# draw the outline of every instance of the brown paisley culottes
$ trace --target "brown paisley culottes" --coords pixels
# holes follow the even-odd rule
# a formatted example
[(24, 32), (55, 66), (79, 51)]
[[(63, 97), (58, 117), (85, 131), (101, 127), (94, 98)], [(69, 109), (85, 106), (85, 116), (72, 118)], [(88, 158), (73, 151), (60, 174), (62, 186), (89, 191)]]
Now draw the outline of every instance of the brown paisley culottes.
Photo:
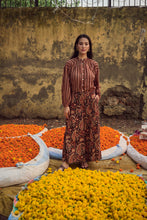
[(66, 129), (64, 137), (64, 144), (63, 151), (62, 160), (68, 163), (69, 164), (77, 162), (84, 162), (100, 160), (101, 159), (100, 140), (100, 124), (99, 113), (98, 102), (95, 98), (95, 92), (93, 89), (90, 91), (80, 93), (76, 93), (72, 94), (72, 98), (70, 108), (70, 115), (69, 119), (66, 120)]

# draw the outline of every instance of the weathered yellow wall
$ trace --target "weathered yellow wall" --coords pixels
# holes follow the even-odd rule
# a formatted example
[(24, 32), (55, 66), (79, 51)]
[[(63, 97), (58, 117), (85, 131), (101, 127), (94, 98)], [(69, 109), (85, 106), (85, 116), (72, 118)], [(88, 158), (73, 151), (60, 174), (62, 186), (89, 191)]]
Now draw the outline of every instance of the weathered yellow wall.
[[(86, 33), (91, 37), (93, 44), (94, 59), (99, 62), (101, 74), (101, 89), (102, 97), (100, 106), (102, 112), (108, 115), (118, 114), (122, 115), (132, 99), (133, 105), (131, 103), (128, 111), (133, 118), (141, 117), (147, 120), (147, 8), (139, 8), (117, 8), (113, 9), (105, 8), (65, 8), (56, 10), (53, 8), (0, 9), (0, 115), (10, 118), (17, 117), (27, 117), (34, 118), (39, 117), (46, 118), (63, 117), (63, 110), (61, 100), (61, 87), (63, 68), (65, 63), (70, 57), (73, 51), (74, 41), (79, 34)], [(111, 99), (106, 100), (112, 87)], [(125, 95), (120, 101), (121, 94)], [(118, 101), (117, 96), (118, 92), (120, 96)]]

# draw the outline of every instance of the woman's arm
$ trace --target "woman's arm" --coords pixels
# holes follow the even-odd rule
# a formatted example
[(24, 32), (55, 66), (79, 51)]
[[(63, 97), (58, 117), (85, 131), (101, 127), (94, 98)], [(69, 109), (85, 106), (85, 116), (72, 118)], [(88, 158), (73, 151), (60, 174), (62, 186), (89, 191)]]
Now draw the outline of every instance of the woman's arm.
[(64, 107), (64, 116), (68, 119), (70, 114), (70, 110), (69, 105), (71, 101), (71, 95), (70, 80), (69, 76), (70, 74), (70, 66), (67, 62), (64, 68), (63, 76), (62, 81), (62, 103)]
[(68, 119), (70, 115), (70, 110), (69, 106), (65, 107), (64, 108), (64, 115), (66, 119)]
[(95, 66), (95, 82), (94, 82), (96, 89), (96, 100), (100, 101), (99, 100), (101, 95), (100, 94), (100, 86), (99, 81), (100, 73), (98, 63), (96, 63)]

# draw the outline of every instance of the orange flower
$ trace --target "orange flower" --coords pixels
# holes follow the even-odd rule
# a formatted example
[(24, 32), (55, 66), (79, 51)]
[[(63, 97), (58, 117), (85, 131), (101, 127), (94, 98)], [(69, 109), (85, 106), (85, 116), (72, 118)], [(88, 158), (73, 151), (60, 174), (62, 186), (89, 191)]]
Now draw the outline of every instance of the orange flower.
[(136, 164), (136, 169), (140, 169), (140, 167), (141, 169), (140, 164)]
[(61, 149), (63, 149), (63, 144), (65, 129), (65, 127), (59, 127), (61, 128), (56, 128), (49, 130), (42, 135), (41, 137), (45, 143), (46, 143), (47, 147), (51, 147)]
[[(23, 136), (28, 134), (29, 133), (34, 134), (38, 133), (44, 129), (45, 125), (41, 126), (36, 125), (32, 124), (33, 125), (28, 125), (20, 124), (22, 125), (14, 124), (6, 124), (0, 126), (0, 167), (13, 167), (17, 164), (16, 163), (21, 161), (21, 162), (25, 163), (31, 160), (38, 155), (39, 151), (39, 146), (32, 138), (28, 136)], [(9, 137), (15, 137), (17, 138), (7, 138)], [(20, 138), (17, 137), (18, 135)]]
[[(49, 130), (42, 135), (41, 137), (44, 141), (46, 143), (47, 147), (55, 147), (53, 148), (63, 149), (63, 143), (64, 139), (65, 127), (59, 127), (61, 128), (56, 128)], [(100, 128), (100, 136), (101, 146), (101, 150), (105, 150), (117, 145), (119, 142), (121, 134), (117, 131), (109, 127), (108, 127), (105, 126)]]
[(143, 140), (139, 139), (139, 135), (134, 135), (130, 137), (130, 143), (134, 148), (135, 150), (139, 152), (139, 153), (145, 155), (143, 156), (147, 156), (147, 140)]
[(101, 146), (101, 150), (105, 150), (117, 145), (118, 143), (119, 145), (120, 136), (121, 136), (120, 132), (115, 130), (112, 128), (104, 126), (105, 127), (101, 127), (100, 130), (100, 136)]
[[(21, 161), (21, 162), (25, 163), (31, 160), (38, 155), (39, 151), (39, 146), (32, 138), (27, 136), (28, 137), (14, 138), (8, 139), (4, 139), (3, 142), (0, 143), (1, 154), (0, 161), (0, 167), (13, 167), (17, 164), (16, 163)], [(30, 145), (33, 149), (34, 150), (30, 152), (28, 149), (30, 148)], [(7, 150), (11, 150), (11, 154), (9, 151)]]
[(42, 130), (44, 129), (45, 125), (41, 126), (35, 125), (33, 124), (29, 125), (19, 124), (21, 125), (17, 124), (5, 124), (0, 126), (0, 137), (12, 137), (26, 135), (28, 134), (28, 132), (32, 134), (34, 134), (38, 133)]
[(127, 146), (129, 144), (128, 139), (127, 137), (123, 135), (123, 137), (127, 142)]

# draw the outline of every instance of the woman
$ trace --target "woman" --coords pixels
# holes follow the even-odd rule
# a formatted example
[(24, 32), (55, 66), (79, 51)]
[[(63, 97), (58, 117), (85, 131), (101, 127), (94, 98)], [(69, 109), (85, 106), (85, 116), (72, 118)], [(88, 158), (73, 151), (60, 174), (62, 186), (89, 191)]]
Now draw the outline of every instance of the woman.
[(98, 63), (92, 59), (92, 44), (90, 39), (87, 35), (83, 34), (78, 37), (75, 42), (73, 55), (70, 60), (66, 62), (64, 69), (62, 84), (62, 101), (64, 108), (64, 114), (66, 118), (66, 129), (64, 137), (64, 143), (62, 159), (63, 162), (59, 169), (63, 170), (69, 167), (69, 164), (79, 162), (82, 168), (88, 168), (88, 161), (95, 161), (101, 159), (100, 140), (100, 129), (99, 116), (98, 103), (100, 98), (99, 75), (99, 70)]

